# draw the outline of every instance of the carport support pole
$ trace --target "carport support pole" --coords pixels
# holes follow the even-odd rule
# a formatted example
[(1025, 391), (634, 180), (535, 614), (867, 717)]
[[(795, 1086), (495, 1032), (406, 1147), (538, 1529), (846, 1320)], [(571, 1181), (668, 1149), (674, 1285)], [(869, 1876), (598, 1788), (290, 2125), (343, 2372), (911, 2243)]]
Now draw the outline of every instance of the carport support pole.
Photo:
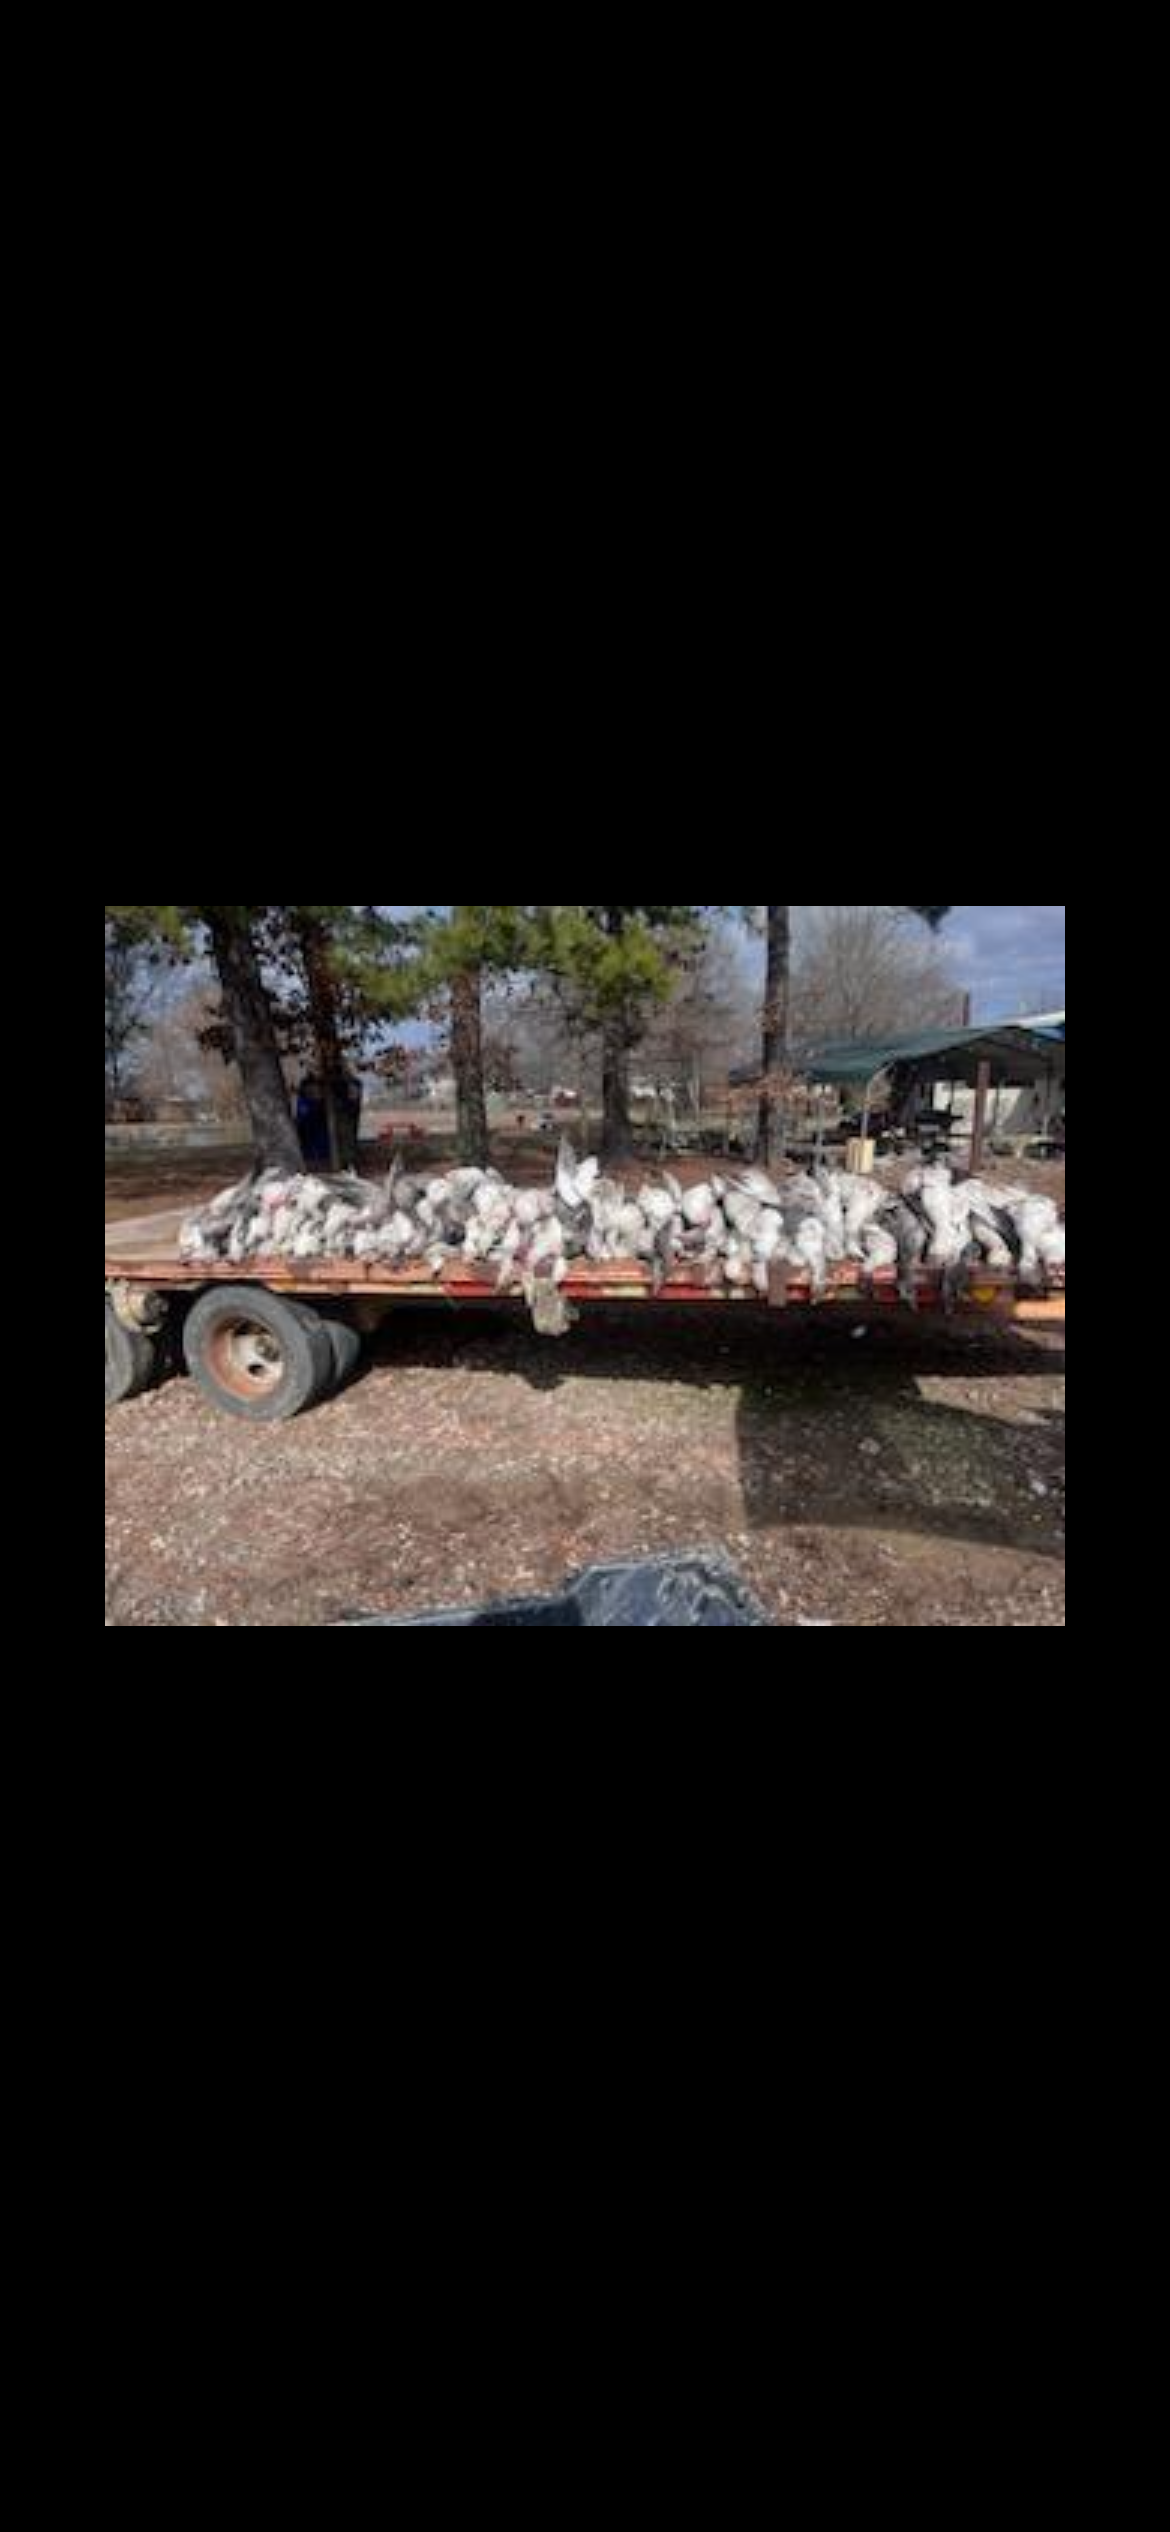
[(974, 1115), (970, 1167), (972, 1176), (978, 1175), (983, 1163), (987, 1136), (987, 1119), (992, 1080), (991, 1061), (985, 1060), (979, 1064)]

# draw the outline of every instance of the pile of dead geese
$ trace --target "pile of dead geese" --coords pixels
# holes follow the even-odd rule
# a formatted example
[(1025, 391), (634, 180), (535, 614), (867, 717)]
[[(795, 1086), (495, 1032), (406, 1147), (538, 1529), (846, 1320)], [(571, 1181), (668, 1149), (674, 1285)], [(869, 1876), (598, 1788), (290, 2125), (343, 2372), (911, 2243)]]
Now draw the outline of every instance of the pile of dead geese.
[(900, 1187), (831, 1169), (778, 1179), (755, 1167), (720, 1175), (686, 1189), (668, 1171), (631, 1193), (593, 1158), (580, 1161), (566, 1141), (550, 1189), (515, 1188), (492, 1169), (460, 1168), (443, 1175), (410, 1174), (397, 1160), (382, 1185), (357, 1178), (261, 1172), (217, 1197), (183, 1226), (181, 1253), (190, 1263), (253, 1265), (268, 1257), (297, 1260), (348, 1259), (399, 1266), (421, 1260), (437, 1278), (453, 1262), (482, 1265), (502, 1292), (524, 1292), (540, 1326), (562, 1324), (559, 1290), (576, 1261), (637, 1261), (648, 1267), (658, 1288), (683, 1267), (693, 1281), (768, 1294), (779, 1266), (824, 1292), (832, 1269), (852, 1260), (868, 1273), (896, 1268), (904, 1298), (914, 1300), (918, 1267), (941, 1270), (948, 1296), (959, 1298), (965, 1278), (981, 1269), (1015, 1273), (1023, 1283), (1041, 1285), (1062, 1275), (1066, 1235), (1052, 1199), (955, 1175), (944, 1164), (913, 1168)]

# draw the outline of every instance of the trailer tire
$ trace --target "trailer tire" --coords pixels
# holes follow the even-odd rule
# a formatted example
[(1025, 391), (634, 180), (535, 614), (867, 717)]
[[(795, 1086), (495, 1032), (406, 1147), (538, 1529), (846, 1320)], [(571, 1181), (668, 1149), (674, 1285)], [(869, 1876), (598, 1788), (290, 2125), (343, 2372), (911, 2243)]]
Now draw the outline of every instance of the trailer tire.
[(348, 1383), (356, 1371), (363, 1352), (363, 1341), (359, 1332), (345, 1316), (330, 1310), (321, 1313), (311, 1312), (324, 1327), (330, 1343), (333, 1359), (333, 1368), (330, 1390), (331, 1395), (340, 1392)]
[(107, 1407), (120, 1404), (144, 1392), (154, 1381), (158, 1368), (158, 1352), (155, 1340), (143, 1330), (127, 1327), (119, 1318), (108, 1296), (105, 1302), (105, 1403)]
[(226, 1287), (205, 1292), (190, 1311), (183, 1333), (184, 1354), (193, 1379), (214, 1404), (235, 1417), (256, 1425), (292, 1420), (324, 1395), (333, 1381), (334, 1353), (324, 1324), (314, 1312), (258, 1286)]

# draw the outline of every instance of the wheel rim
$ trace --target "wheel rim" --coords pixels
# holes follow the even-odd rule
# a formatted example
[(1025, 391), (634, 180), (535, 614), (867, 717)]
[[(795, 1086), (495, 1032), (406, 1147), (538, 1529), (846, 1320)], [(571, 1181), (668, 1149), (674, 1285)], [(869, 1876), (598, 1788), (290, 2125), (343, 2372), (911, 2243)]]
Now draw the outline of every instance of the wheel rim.
[(286, 1376), (285, 1354), (279, 1337), (269, 1328), (243, 1317), (219, 1325), (211, 1334), (206, 1349), (208, 1363), (218, 1384), (233, 1396), (243, 1400), (271, 1397), (280, 1387)]

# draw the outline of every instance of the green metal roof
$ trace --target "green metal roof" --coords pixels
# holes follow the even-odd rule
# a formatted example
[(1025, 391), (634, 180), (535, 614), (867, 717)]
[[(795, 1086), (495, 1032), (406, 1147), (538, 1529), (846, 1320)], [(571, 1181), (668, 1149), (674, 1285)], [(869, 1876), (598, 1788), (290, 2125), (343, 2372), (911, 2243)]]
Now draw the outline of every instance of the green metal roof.
[(1057, 1068), (1059, 1048), (1053, 1036), (1005, 1023), (994, 1026), (955, 1031), (934, 1030), (899, 1039), (818, 1043), (793, 1053), (793, 1069), (811, 1080), (826, 1084), (865, 1084), (895, 1065), (930, 1065), (934, 1079), (976, 1083), (981, 1063), (990, 1061), (994, 1081), (1007, 1086), (1023, 1086), (1048, 1076)]

